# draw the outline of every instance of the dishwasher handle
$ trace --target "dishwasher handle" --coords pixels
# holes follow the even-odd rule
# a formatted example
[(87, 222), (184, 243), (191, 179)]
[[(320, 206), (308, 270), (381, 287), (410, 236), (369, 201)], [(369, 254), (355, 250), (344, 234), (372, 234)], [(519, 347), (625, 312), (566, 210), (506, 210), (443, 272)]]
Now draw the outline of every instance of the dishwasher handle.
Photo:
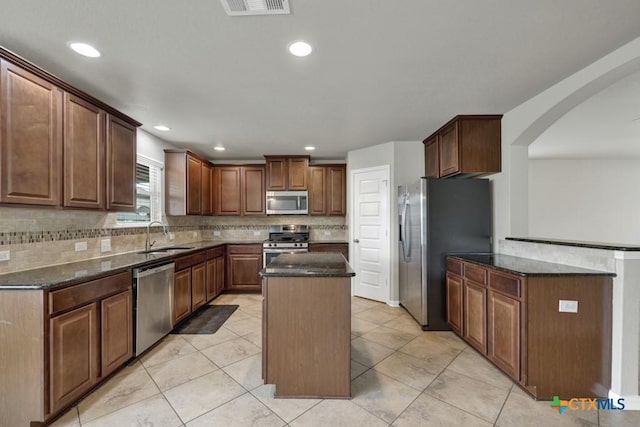
[(169, 270), (175, 270), (175, 263), (171, 262), (166, 264), (150, 266), (137, 269), (133, 269), (133, 278), (142, 278), (154, 274)]

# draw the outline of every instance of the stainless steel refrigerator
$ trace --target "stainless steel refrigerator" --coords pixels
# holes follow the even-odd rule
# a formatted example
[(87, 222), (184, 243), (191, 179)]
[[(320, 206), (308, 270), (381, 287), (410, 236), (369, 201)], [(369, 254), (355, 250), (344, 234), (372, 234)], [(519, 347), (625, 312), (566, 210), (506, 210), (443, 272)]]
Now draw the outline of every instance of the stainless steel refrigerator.
[(399, 283), (400, 303), (416, 320), (424, 330), (450, 330), (446, 322), (446, 254), (453, 253), (491, 252), (491, 202), (489, 181), (485, 179), (448, 179), (420, 178), (417, 182), (398, 187), (399, 237)]

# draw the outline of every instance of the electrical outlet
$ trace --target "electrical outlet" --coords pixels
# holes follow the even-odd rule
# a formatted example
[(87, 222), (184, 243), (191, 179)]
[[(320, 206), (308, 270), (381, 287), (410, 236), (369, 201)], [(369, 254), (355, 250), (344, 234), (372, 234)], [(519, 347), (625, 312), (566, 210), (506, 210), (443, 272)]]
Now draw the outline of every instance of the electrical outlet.
[(172, 241), (175, 239), (175, 233), (169, 233), (169, 240)]
[(3, 250), (5, 251), (0, 251), (0, 261), (9, 261), (10, 259), (10, 251), (8, 250)]
[(324, 231), (324, 236), (331, 236), (331, 231), (327, 230)]
[(197, 238), (197, 233), (195, 230), (192, 234), (193, 239), (194, 238)]
[(215, 230), (213, 233), (214, 236), (221, 236), (221, 232), (219, 230)]
[(578, 301), (572, 300), (559, 300), (559, 312), (577, 313), (578, 311)]
[(254, 231), (253, 234), (254, 236), (259, 237), (261, 235), (261, 231)]
[(88, 275), (88, 271), (86, 270), (80, 270), (75, 272), (75, 277), (83, 277)]
[(106, 271), (111, 270), (112, 266), (112, 262), (110, 261), (105, 261), (101, 263), (101, 271)]
[(101, 242), (101, 252), (106, 252), (111, 251), (111, 240), (109, 239), (102, 239)]
[(85, 241), (81, 242), (76, 242), (75, 245), (75, 251), (77, 252), (82, 251), (86, 251), (87, 249), (87, 242)]

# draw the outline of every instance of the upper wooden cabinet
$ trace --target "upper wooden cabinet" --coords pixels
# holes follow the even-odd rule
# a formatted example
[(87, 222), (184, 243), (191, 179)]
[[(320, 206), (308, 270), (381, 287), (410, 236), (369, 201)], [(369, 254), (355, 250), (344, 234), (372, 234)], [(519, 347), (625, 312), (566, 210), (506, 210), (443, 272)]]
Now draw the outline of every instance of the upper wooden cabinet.
[(224, 165), (222, 166), (214, 166), (213, 171), (214, 177), (213, 181), (215, 198), (214, 203), (214, 215), (265, 215), (265, 167), (261, 165), (241, 166)]
[(483, 175), (500, 172), (501, 168), (501, 115), (466, 115), (464, 116), (457, 116), (423, 141), (425, 145), (425, 175), (429, 177), (443, 178), (454, 176), (470, 176)]
[(107, 183), (107, 209), (121, 211), (136, 211), (136, 129), (128, 123), (116, 117), (109, 115), (107, 119), (107, 143), (106, 147)]
[(0, 47), (0, 203), (130, 211), (135, 210), (136, 128), (140, 123), (8, 51)]
[(64, 93), (64, 153), (63, 202), (64, 206), (71, 207), (100, 209), (105, 207), (105, 137), (106, 113), (99, 108), (73, 95)]
[(342, 216), (346, 215), (346, 165), (338, 164), (340, 165), (317, 165), (309, 167), (309, 215), (321, 215)]
[(212, 166), (209, 161), (188, 150), (165, 150), (165, 209), (167, 215), (213, 215), (214, 193), (212, 187), (214, 180), (212, 173)]
[(267, 191), (271, 191), (288, 190), (292, 191), (307, 190), (308, 186), (307, 180), (308, 176), (309, 156), (265, 156), (266, 162), (266, 181)]
[(62, 125), (62, 91), (51, 83), (5, 60), (0, 60), (1, 71), (0, 78), (0, 202), (6, 203), (42, 205), (56, 206), (60, 203), (59, 190), (61, 161)]

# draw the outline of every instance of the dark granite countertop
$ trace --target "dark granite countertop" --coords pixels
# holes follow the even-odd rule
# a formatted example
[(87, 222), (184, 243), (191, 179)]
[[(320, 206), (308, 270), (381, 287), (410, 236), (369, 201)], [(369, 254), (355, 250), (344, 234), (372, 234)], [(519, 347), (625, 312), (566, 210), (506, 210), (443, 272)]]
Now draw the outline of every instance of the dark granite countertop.
[(520, 241), (527, 242), (549, 244), (597, 249), (625, 251), (640, 251), (640, 245), (628, 244), (622, 244), (598, 242), (580, 241), (547, 238), (525, 237), (507, 237), (506, 240)]
[(583, 275), (608, 276), (615, 277), (616, 273), (588, 269), (561, 264), (547, 262), (526, 258), (494, 253), (488, 253), (484, 254), (449, 254), (454, 258), (469, 262), (483, 266), (489, 266), (505, 272), (522, 276), (570, 276)]
[(308, 243), (312, 244), (348, 244), (348, 241), (344, 240), (313, 240)]
[[(50, 289), (83, 281), (91, 280), (123, 271), (129, 269), (158, 263), (206, 249), (210, 249), (218, 246), (230, 244), (262, 244), (262, 241), (203, 241), (170, 245), (166, 247), (186, 247), (190, 249), (173, 250), (150, 254), (146, 254), (135, 252), (123, 253), (110, 256), (27, 270), (9, 273), (0, 275), (0, 290), (21, 289)], [(154, 249), (162, 249), (162, 246)]]
[(275, 258), (267, 267), (260, 271), (260, 277), (351, 277), (356, 275), (342, 254), (329, 252), (310, 252), (304, 253), (282, 254)]

